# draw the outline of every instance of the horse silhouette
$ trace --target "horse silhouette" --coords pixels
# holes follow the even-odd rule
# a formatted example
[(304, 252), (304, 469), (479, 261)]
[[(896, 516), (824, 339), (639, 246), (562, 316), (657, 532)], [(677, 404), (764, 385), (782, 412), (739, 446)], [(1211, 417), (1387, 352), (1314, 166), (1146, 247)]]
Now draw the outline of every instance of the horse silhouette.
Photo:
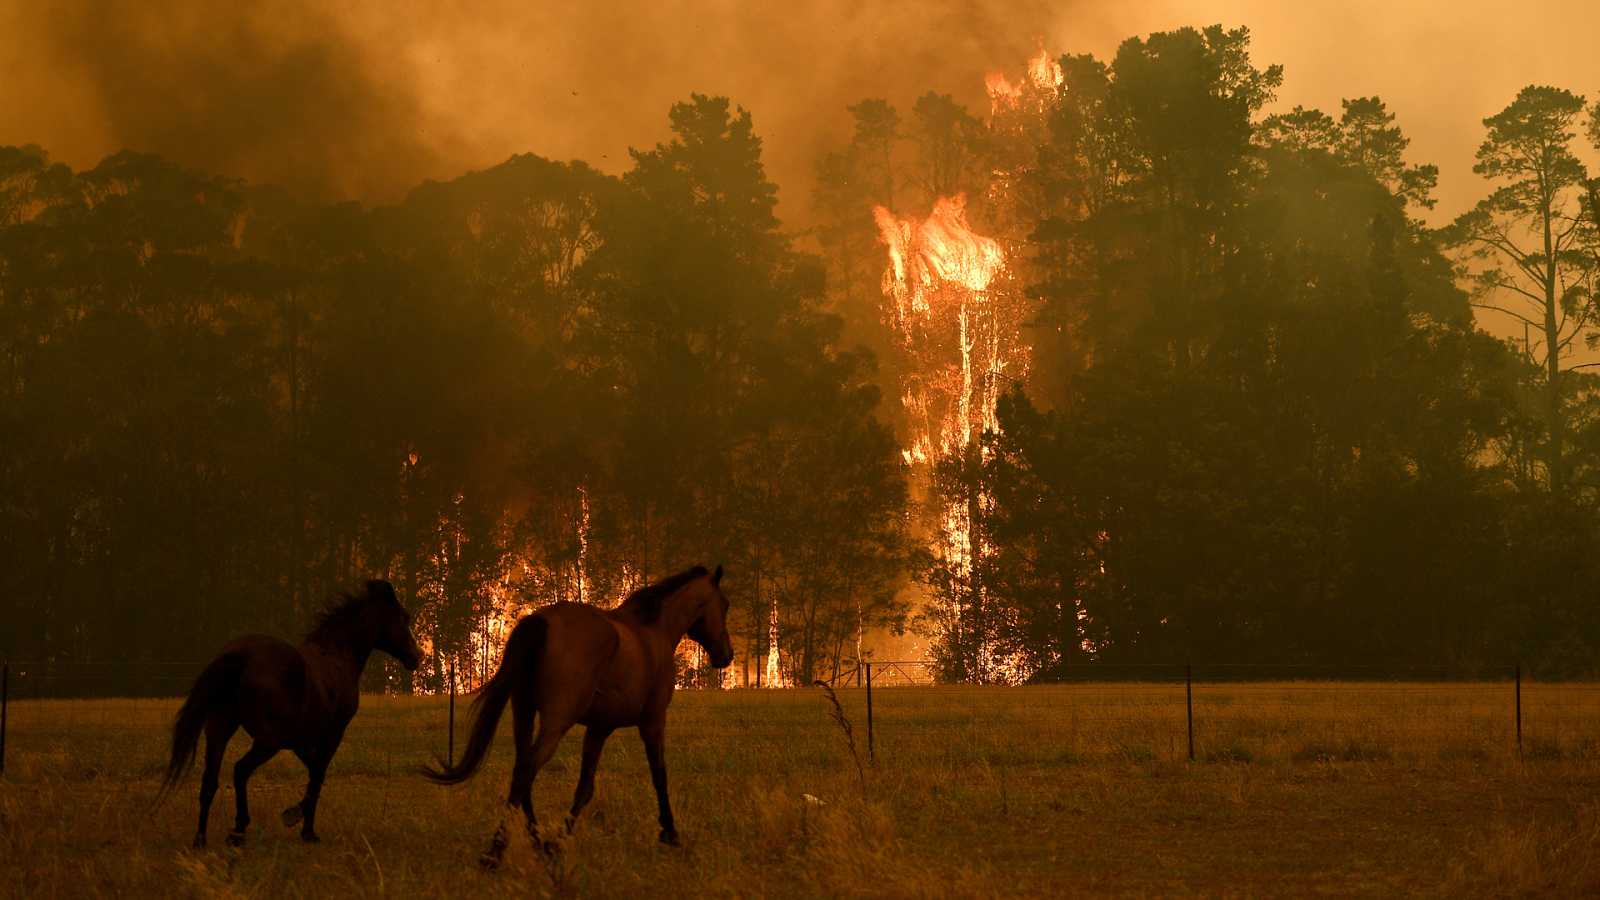
[(276, 638), (253, 634), (235, 639), (203, 670), (178, 714), (173, 729), (170, 761), (161, 791), (173, 788), (193, 762), (201, 731), (205, 732), (206, 746), (194, 847), (206, 846), (208, 817), (227, 743), (241, 726), (254, 739), (250, 748), (235, 764), (236, 819), (227, 843), (242, 845), (250, 820), (246, 787), (251, 774), (283, 749), (291, 750), (308, 769), (309, 779), (303, 801), (282, 812), (285, 827), (301, 824), (302, 840), (316, 843), (316, 808), (327, 769), (359, 704), (359, 681), (372, 650), (385, 651), (413, 671), (422, 657), (410, 629), (410, 619), (388, 581), (372, 580), (360, 594), (346, 594), (323, 614), (300, 648)]
[[(579, 781), (566, 823), (569, 833), (593, 795), (595, 773), (605, 741), (619, 727), (637, 727), (644, 744), (659, 808), (660, 842), (677, 847), (680, 842), (669, 801), (664, 751), (666, 713), (675, 688), (675, 649), (685, 635), (704, 647), (716, 668), (728, 667), (734, 656), (725, 623), (729, 603), (720, 589), (722, 566), (712, 573), (698, 566), (633, 592), (613, 611), (575, 603), (556, 603), (520, 620), (509, 636), (499, 668), (475, 700), (469, 738), (459, 765), (423, 769), (426, 776), (437, 783), (454, 784), (470, 778), (482, 763), (508, 700), (512, 707), (516, 756), (506, 809), (521, 808), (530, 837), (538, 838), (531, 788), (539, 770), (550, 760), (563, 736), (575, 723), (585, 725)], [(482, 861), (487, 868), (498, 865), (508, 840), (504, 813)], [(539, 726), (537, 737), (533, 734), (536, 712)]]

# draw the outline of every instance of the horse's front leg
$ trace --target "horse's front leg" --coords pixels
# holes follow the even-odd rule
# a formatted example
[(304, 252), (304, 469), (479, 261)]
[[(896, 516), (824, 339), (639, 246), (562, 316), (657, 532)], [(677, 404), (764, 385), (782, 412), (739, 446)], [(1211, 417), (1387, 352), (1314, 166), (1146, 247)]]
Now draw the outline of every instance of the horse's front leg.
[(318, 843), (320, 839), (315, 831), (316, 810), (329, 761), (322, 757), (309, 754), (301, 754), (300, 758), (308, 770), (308, 783), (304, 797), (299, 803), (284, 810), (282, 817), (285, 827), (292, 827), (297, 824), (301, 825), (301, 836), (303, 841), (309, 843)]
[(305, 795), (299, 803), (284, 810), (282, 817), (285, 827), (301, 826), (302, 841), (309, 843), (321, 842), (315, 830), (315, 822), (318, 802), (328, 767), (342, 737), (342, 731), (329, 744), (302, 751), (297, 749), (296, 754), (308, 770), (308, 781)]
[(670, 804), (664, 755), (664, 742), (665, 722), (664, 720), (641, 725), (639, 729), (644, 745), (658, 802), (660, 831), (659, 839), (661, 843), (676, 847), (682, 845), (675, 827)]

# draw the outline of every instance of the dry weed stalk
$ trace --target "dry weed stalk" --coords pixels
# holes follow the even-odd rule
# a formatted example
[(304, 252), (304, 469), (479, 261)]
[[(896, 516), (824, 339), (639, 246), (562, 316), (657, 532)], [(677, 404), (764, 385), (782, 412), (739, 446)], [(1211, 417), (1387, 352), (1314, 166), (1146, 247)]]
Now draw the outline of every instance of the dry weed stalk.
[(858, 774), (858, 782), (864, 795), (865, 791), (864, 770), (859, 755), (853, 733), (853, 726), (845, 714), (833, 688), (826, 681), (818, 680), (813, 683), (821, 688), (831, 705), (830, 716), (844, 734), (850, 752)]

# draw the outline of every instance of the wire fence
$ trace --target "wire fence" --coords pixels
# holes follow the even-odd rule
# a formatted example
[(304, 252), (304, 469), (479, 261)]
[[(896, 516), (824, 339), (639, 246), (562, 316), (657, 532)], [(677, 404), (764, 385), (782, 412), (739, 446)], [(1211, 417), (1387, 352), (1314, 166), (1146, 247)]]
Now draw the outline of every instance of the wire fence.
[[(1144, 748), (1165, 743), (1170, 758), (1244, 761), (1252, 756), (1242, 739), (1248, 732), (1280, 729), (1298, 717), (1301, 731), (1320, 731), (1324, 740), (1304, 743), (1289, 755), (1302, 759), (1360, 758), (1381, 755), (1377, 747), (1415, 742), (1427, 731), (1451, 730), (1455, 743), (1506, 747), (1520, 758), (1524, 755), (1524, 673), (1521, 665), (1471, 668), (1431, 665), (1355, 665), (1224, 663), (1092, 663), (1057, 670), (1031, 684), (1057, 691), (1048, 708), (1007, 710), (993, 696), (1009, 687), (940, 683), (935, 662), (886, 660), (864, 662), (827, 681), (832, 688), (862, 687), (868, 754), (875, 762), (880, 729), (914, 741), (945, 723), (919, 714), (916, 703), (900, 703), (896, 687), (934, 688), (947, 706), (963, 706), (969, 724), (985, 721), (1010, 733), (1047, 734), (1061, 724), (1058, 707), (1069, 706), (1069, 742), (1076, 745), (1079, 728), (1101, 735), (1142, 733)], [(1544, 731), (1535, 753), (1548, 757), (1578, 753), (1600, 755), (1600, 684), (1561, 682), (1539, 685)], [(1260, 722), (1270, 710), (1272, 724)], [(1147, 749), (1129, 756), (1155, 755)], [(1264, 735), (1249, 734), (1256, 745)]]
[[(1464, 670), (1440, 666), (1381, 667), (1238, 664), (1091, 664), (1060, 670), (1049, 685), (1025, 688), (939, 684), (931, 662), (875, 659), (839, 673), (830, 683), (855, 705), (863, 721), (867, 756), (937, 753), (944, 742), (978, 739), (990, 732), (1060, 743), (1064, 752), (1195, 761), (1245, 760), (1284, 736), (1292, 722), (1298, 744), (1283, 752), (1294, 758), (1360, 758), (1377, 746), (1402, 746), (1446, 733), (1454, 744), (1536, 757), (1561, 757), (1580, 752), (1600, 756), (1600, 684), (1529, 682), (1520, 666)], [(180, 662), (47, 663), (23, 661), (0, 664), (0, 774), (10, 749), (132, 724), (164, 728), (205, 663)], [(454, 691), (417, 710), (436, 729), (440, 755), (453, 760), (457, 748), (456, 695)], [(728, 703), (758, 704), (789, 691), (741, 689), (728, 691)]]

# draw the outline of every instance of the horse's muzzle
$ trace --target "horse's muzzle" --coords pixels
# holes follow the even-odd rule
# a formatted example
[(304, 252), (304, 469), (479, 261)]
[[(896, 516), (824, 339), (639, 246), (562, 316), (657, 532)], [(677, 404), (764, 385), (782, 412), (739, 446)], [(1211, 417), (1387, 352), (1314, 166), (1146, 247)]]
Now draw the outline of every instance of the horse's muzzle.
[(712, 655), (711, 663), (714, 668), (719, 669), (723, 669), (732, 664), (735, 655), (731, 645), (724, 648), (718, 648)]

